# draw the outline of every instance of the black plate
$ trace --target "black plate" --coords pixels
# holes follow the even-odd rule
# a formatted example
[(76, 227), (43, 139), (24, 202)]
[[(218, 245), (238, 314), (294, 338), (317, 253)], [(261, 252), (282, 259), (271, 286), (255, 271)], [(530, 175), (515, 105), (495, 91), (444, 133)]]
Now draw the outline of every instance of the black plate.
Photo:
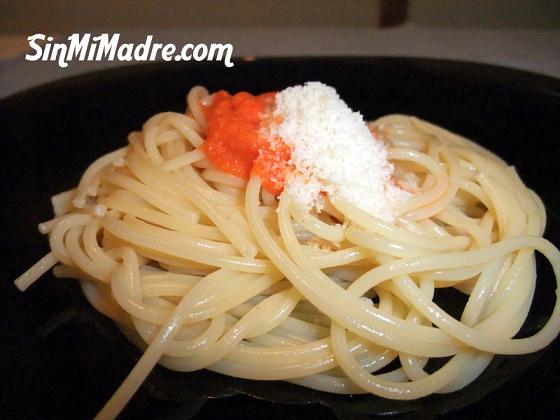
[[(543, 197), (549, 213), (548, 237), (560, 244), (559, 218), (560, 202), (557, 186), (560, 176), (560, 82), (555, 79), (514, 70), (470, 63), (404, 58), (294, 58), (237, 62), (232, 70), (217, 64), (164, 64), (132, 66), (85, 75), (42, 86), (5, 99), (0, 106), (1, 157), (3, 254), (0, 299), (0, 356), (1, 380), (0, 407), (4, 416), (26, 418), (92, 417), (120, 384), (140, 354), (122, 338), (110, 322), (90, 309), (72, 281), (56, 281), (49, 273), (23, 295), (12, 284), (12, 280), (48, 251), (47, 241), (36, 232), (36, 224), (51, 217), (49, 196), (76, 185), (83, 170), (95, 157), (124, 144), (128, 132), (139, 127), (152, 114), (166, 110), (183, 111), (187, 89), (198, 83), (211, 89), (244, 90), (255, 92), (275, 90), (313, 79), (334, 86), (353, 109), (360, 110), (368, 120), (387, 113), (413, 114), (470, 137), (517, 166), (523, 179)], [(123, 417), (187, 418), (195, 414), (201, 417), (254, 416), (285, 419), (317, 417), (364, 418), (374, 415), (397, 414), (402, 417), (529, 415), (548, 414), (560, 407), (560, 346), (557, 341), (547, 349), (532, 355), (496, 359), (487, 372), (472, 385), (457, 393), (409, 402), (394, 402), (370, 396), (339, 396), (316, 392), (279, 382), (255, 382), (230, 378), (205, 371), (181, 375), (158, 367), (126, 409)], [(539, 264), (539, 283), (534, 308), (523, 330), (526, 335), (540, 326), (550, 311), (555, 299), (553, 278), (546, 264)]]

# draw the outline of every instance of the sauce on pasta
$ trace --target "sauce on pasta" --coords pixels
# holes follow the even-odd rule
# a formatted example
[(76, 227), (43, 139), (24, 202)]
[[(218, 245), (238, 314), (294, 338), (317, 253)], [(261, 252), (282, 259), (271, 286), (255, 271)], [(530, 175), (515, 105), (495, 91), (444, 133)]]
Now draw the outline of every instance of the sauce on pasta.
[(206, 155), (215, 167), (230, 174), (248, 180), (251, 173), (261, 177), (264, 187), (273, 194), (277, 195), (283, 190), (283, 183), (290, 156), (290, 148), (280, 141), (274, 145), (269, 142), (264, 133), (266, 120), (271, 118), (271, 109), (274, 101), (275, 93), (267, 93), (254, 96), (246, 92), (239, 92), (232, 96), (225, 91), (218, 91), (212, 97), (211, 103), (203, 108), (207, 124), (207, 132), (206, 141), (203, 149)]
[[(383, 398), (408, 400), (457, 391), (474, 381), (488, 366), (495, 354), (514, 355), (538, 351), (555, 339), (560, 331), (560, 305), (558, 298), (548, 322), (533, 337), (513, 338), (526, 320), (537, 281), (535, 251), (542, 253), (554, 269), (557, 288), (560, 277), (560, 251), (543, 236), (547, 214), (540, 199), (503, 160), (471, 141), (413, 116), (388, 115), (367, 124), (327, 87), (313, 84), (283, 92), (262, 95), (214, 93), (195, 86), (187, 95), (187, 113), (164, 112), (151, 117), (140, 130), (130, 133), (127, 145), (98, 159), (86, 169), (77, 187), (52, 197), (54, 218), (39, 225), (40, 232), (48, 235), (51, 251), (14, 282), (23, 291), (52, 267), (56, 277), (78, 279), (88, 301), (117, 325), (130, 341), (145, 353), (97, 417), (113, 418), (122, 410), (156, 363), (183, 373), (204, 368), (236, 377), (258, 380), (283, 380), (321, 391), (348, 394), (370, 393)], [(435, 290), (443, 287), (456, 289), (464, 296), (461, 316), (454, 318), (441, 307)], [(311, 115), (310, 120), (291, 125), (267, 109), (274, 100), (283, 104), (283, 116)], [(276, 130), (289, 147), (280, 151), (272, 147)], [(310, 94), (295, 104), (289, 95), (307, 90)], [(320, 146), (313, 142), (317, 132), (331, 141)], [(263, 122), (279, 125), (263, 137)], [(309, 150), (333, 151), (332, 145), (340, 152), (318, 156)], [(285, 180), (274, 170), (276, 162), (288, 173)], [(430, 369), (430, 359), (443, 359), (441, 367)], [(324, 110), (337, 110), (332, 119)], [(350, 166), (341, 165), (351, 155)], [(413, 194), (399, 189), (404, 184)], [(378, 132), (382, 142), (371, 138)], [(372, 153), (361, 157), (360, 149)]]

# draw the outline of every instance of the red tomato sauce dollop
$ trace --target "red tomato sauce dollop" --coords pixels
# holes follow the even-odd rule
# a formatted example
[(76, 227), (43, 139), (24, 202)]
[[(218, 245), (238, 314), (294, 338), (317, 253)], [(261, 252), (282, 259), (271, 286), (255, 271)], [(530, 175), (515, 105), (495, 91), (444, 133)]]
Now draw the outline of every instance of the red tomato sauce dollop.
[(264, 188), (276, 196), (282, 192), (291, 154), (290, 148), (279, 139), (271, 142), (265, 133), (267, 125), (271, 123), (275, 97), (275, 92), (253, 95), (246, 92), (240, 92), (232, 96), (228, 92), (221, 90), (214, 94), (210, 105), (203, 107), (204, 112), (207, 122), (207, 135), (203, 150), (210, 162), (218, 169), (246, 180), (252, 175), (256, 175), (260, 177)]

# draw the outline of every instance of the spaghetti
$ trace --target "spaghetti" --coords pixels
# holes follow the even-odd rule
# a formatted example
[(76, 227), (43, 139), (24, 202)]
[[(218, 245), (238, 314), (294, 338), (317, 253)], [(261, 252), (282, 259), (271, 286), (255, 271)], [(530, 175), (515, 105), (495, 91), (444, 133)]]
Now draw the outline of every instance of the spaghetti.
[[(434, 393), (448, 393), (461, 389), (477, 378), (496, 354), (514, 355), (537, 351), (550, 343), (560, 332), (560, 304), (557, 300), (549, 322), (533, 337), (513, 339), (528, 315), (536, 283), (535, 250), (545, 255), (559, 280), (560, 252), (542, 236), (546, 219), (542, 201), (522, 183), (515, 170), (490, 152), (468, 140), (417, 118), (393, 114), (369, 123), (370, 130), (387, 146), (387, 157), (394, 167), (394, 182), (412, 193), (393, 223), (379, 219), (349, 203), (323, 193), (321, 210), (304, 211), (288, 194), (272, 194), (254, 172), (247, 180), (215, 168), (204, 152), (208, 116), (204, 108), (211, 98), (205, 89), (197, 86), (189, 92), (187, 114), (167, 112), (152, 116), (140, 131), (129, 134), (129, 145), (98, 159), (85, 172), (77, 188), (52, 197), (55, 218), (39, 225), (40, 232), (49, 235), (51, 252), (14, 282), (23, 291), (53, 266), (55, 276), (78, 279), (88, 301), (100, 312), (109, 317), (135, 345), (145, 350), (141, 359), (98, 416), (106, 419), (117, 416), (156, 363), (183, 372), (206, 368), (227, 375), (258, 380), (283, 380), (321, 391), (340, 393), (370, 393), (390, 399), (415, 399)], [(437, 288), (455, 288), (464, 295), (464, 307), (458, 319), (445, 312), (434, 297)], [(426, 367), (431, 358), (445, 361), (435, 372)]]

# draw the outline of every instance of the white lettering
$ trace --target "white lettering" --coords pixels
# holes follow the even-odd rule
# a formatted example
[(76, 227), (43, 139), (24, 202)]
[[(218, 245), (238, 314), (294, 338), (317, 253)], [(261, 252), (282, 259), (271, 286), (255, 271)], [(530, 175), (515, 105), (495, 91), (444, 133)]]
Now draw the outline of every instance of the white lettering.
[[(144, 42), (138, 44), (128, 43), (120, 44), (120, 34), (109, 34), (105, 33), (92, 37), (91, 33), (82, 34), (74, 33), (67, 37), (66, 42), (54, 42), (54, 37), (43, 34), (35, 34), (27, 37), (28, 45), (34, 52), (25, 55), (26, 60), (31, 61), (39, 60), (57, 62), (59, 67), (66, 68), (73, 59), (81, 61), (112, 61), (116, 59), (120, 61), (155, 61), (159, 59), (165, 61), (189, 61), (193, 59), (197, 61), (222, 61), (227, 68), (235, 66), (232, 61), (233, 51), (232, 44), (213, 43), (209, 44), (202, 43), (196, 44), (186, 43), (179, 49), (173, 44), (153, 43), (154, 35), (147, 35)], [(176, 50), (181, 52), (175, 55)]]
[(140, 44), (135, 48), (134, 53), (134, 59), (137, 61), (146, 61), (148, 57), (153, 37), (152, 35), (148, 35), (144, 43)]
[[(210, 47), (208, 55), (208, 60), (211, 61), (214, 59), (214, 54), (216, 54), (216, 61), (224, 61), (224, 65), (229, 68), (233, 67), (234, 65), (231, 60), (233, 51), (233, 46), (230, 44), (216, 44), (212, 43)], [(228, 53), (224, 56), (224, 55), (225, 53)]]
[[(87, 57), (87, 61), (94, 61), (94, 59), (97, 47), (98, 44), (94, 43), (95, 44), (90, 44), (89, 48), (89, 52)], [(97, 37), (95, 37), (91, 40), (95, 41)]]
[(34, 61), (39, 60), (42, 54), (42, 47), (36, 43), (36, 40), (45, 40), (45, 35), (43, 34), (36, 34), (27, 37), (27, 41), (29, 42), (29, 46), (37, 53), (33, 55), (29, 54), (25, 54), (25, 59), (29, 61)]
[(48, 61), (49, 60), (49, 56), (52, 45), (53, 44), (47, 43), (46, 43), (43, 51), (43, 55), (41, 59), (44, 61)]
[(201, 61), (205, 59), (208, 53), (208, 47), (204, 44), (199, 44), (194, 48), (193, 55), (194, 59), (197, 61)]
[(160, 50), (163, 48), (163, 44), (159, 43), (155, 43), (153, 46), (152, 53), (151, 51), (150, 57), (150, 61), (155, 61), (159, 50)]
[(109, 34), (103, 34), (93, 39), (100, 41), (99, 46), (96, 57), (96, 61), (100, 61), (104, 58), (109, 61), (113, 61), (115, 56), (116, 51), (118, 46), (118, 42), (120, 38), (120, 34), (115, 34), (109, 39)]
[(190, 54), (188, 54), (189, 49), (191, 52), (194, 48), (194, 45), (190, 43), (188, 43), (182, 48), (181, 55), (182, 59), (186, 61), (190, 61), (192, 58), (192, 53)]
[(66, 44), (60, 43), (56, 43), (53, 47), (51, 57), (51, 61), (56, 61), (58, 55), (58, 65), (62, 68), (64, 68), (68, 66), (68, 65), (65, 60), (66, 60), (66, 56), (68, 48)]
[(86, 57), (87, 49), (90, 39), (91, 35), (88, 33), (83, 35), (80, 40), (79, 34), (75, 33), (68, 37), (68, 39), (70, 42), (67, 56), (69, 61), (73, 59), (74, 57), (78, 56), (78, 61), (84, 61)]
[(166, 61), (171, 61), (173, 57), (172, 58), (174, 51), (175, 53), (175, 45), (171, 44), (166, 44), (163, 48), (161, 54), (163, 60)]
[(133, 57), (132, 58), (133, 48), (133, 44), (129, 43), (125, 43), (120, 46), (117, 51), (117, 59), (121, 61), (132, 61)]

